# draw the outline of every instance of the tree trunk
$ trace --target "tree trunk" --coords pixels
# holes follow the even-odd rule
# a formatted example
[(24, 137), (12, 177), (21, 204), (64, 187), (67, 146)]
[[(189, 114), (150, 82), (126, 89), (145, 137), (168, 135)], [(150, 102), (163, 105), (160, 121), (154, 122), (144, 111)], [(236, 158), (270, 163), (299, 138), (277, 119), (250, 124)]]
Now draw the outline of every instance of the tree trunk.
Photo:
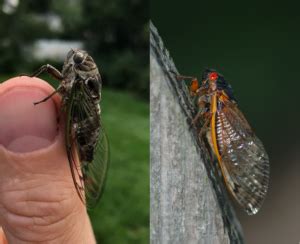
[(240, 226), (228, 199), (221, 177), (216, 168), (212, 167), (212, 163), (208, 156), (208, 152), (199, 139), (197, 130), (191, 127), (191, 121), (196, 112), (192, 101), (183, 82), (178, 81), (170, 71), (178, 72), (154, 26), (150, 22), (150, 100), (151, 156), (151, 197), (151, 212), (150, 227), (151, 243), (155, 244), (166, 243), (179, 244), (202, 243), (207, 244), (222, 243), (243, 243), (243, 239)]

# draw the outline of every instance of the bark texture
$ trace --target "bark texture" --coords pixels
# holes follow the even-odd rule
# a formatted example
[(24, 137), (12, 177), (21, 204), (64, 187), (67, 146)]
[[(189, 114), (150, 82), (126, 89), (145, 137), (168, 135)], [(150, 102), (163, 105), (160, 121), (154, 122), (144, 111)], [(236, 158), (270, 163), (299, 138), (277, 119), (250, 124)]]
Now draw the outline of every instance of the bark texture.
[(154, 26), (151, 22), (150, 25), (150, 107), (151, 147), (150, 152), (151, 170), (151, 213), (150, 226), (151, 244), (164, 244), (168, 243), (177, 244), (204, 243), (210, 244), (243, 243), (241, 228), (229, 201), (217, 167), (213, 167), (207, 151), (198, 137), (197, 130), (191, 127), (191, 121), (196, 112), (194, 105), (183, 82), (179, 82), (171, 71), (177, 72), (176, 68)]

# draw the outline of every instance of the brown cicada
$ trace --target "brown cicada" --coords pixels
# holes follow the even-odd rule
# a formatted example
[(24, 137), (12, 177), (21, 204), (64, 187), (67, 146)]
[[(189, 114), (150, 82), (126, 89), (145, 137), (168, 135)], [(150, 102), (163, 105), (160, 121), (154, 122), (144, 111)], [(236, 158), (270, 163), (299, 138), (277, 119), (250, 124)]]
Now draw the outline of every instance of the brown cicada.
[[(92, 57), (85, 51), (72, 49), (68, 53), (61, 72), (49, 64), (43, 66), (31, 76), (38, 76), (45, 71), (53, 77), (61, 82), (56, 91), (42, 100), (34, 103), (36, 105), (40, 103), (45, 102), (56, 93), (60, 94), (62, 98), (62, 111), (65, 115), (66, 119), (65, 126), (65, 142), (66, 150), (73, 180), (77, 192), (81, 200), (89, 207), (93, 207), (101, 197), (107, 173), (109, 157), (109, 146), (107, 138), (102, 125), (100, 104), (102, 83), (98, 69)], [(80, 168), (77, 167), (76, 158), (77, 154), (80, 162)]]
[(260, 208), (266, 195), (268, 187), (270, 169), (268, 156), (261, 141), (254, 133), (241, 111), (239, 109), (231, 87), (222, 75), (213, 70), (208, 69), (204, 72), (200, 86), (198, 81), (195, 77), (177, 76), (181, 79), (191, 79), (190, 93), (193, 97), (197, 97), (197, 104), (199, 111), (192, 122), (196, 125), (202, 118), (202, 126), (198, 134), (207, 141), (210, 146), (211, 150), (216, 157), (222, 173), (224, 181), (229, 191), (236, 200), (249, 215), (256, 214)]

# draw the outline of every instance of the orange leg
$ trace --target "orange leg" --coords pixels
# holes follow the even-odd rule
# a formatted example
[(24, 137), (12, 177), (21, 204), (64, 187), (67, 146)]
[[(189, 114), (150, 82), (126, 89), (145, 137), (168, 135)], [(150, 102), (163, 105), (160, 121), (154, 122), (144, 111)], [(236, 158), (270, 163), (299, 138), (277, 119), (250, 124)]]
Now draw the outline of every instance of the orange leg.
[(178, 75), (175, 73), (177, 79), (182, 81), (185, 80), (191, 80), (190, 87), (189, 85), (190, 95), (193, 96), (197, 95), (196, 91), (199, 89), (199, 83), (197, 78), (192, 76), (188, 76)]

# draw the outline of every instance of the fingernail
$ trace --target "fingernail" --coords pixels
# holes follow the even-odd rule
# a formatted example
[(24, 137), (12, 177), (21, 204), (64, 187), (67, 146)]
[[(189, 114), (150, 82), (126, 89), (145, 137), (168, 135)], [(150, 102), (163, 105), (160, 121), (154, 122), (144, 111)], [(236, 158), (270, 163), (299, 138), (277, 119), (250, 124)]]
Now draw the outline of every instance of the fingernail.
[(58, 114), (55, 102), (52, 98), (41, 104), (35, 105), (32, 103), (39, 101), (49, 95), (54, 90), (47, 83), (39, 79), (22, 76), (13, 78), (0, 85), (0, 145), (3, 145), (7, 150), (18, 153), (31, 152), (51, 145), (58, 133), (58, 125), (57, 120)]

